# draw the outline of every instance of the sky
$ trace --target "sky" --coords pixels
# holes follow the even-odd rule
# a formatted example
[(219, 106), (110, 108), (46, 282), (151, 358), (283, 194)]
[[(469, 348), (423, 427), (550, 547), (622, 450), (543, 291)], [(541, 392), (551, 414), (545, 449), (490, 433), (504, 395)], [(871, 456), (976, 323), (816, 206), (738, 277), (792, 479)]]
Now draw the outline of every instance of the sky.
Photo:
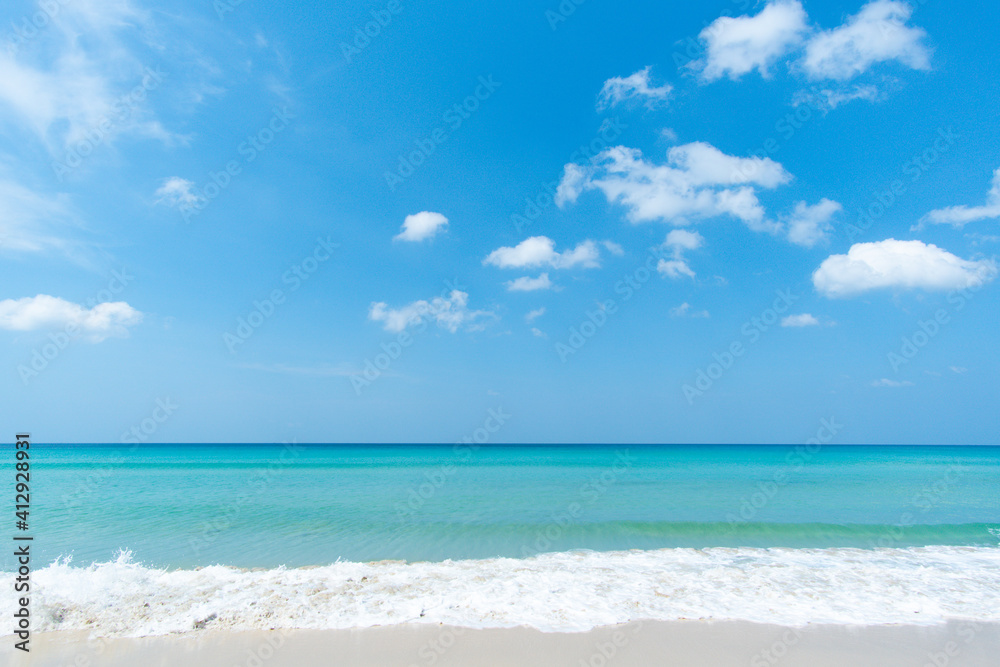
[(11, 0), (0, 19), (0, 398), (5, 431), (28, 430), (38, 442), (298, 442), (663, 443), (998, 444), (997, 262), (1000, 212), (1000, 11), (980, 3), (791, 0), (679, 3), (531, 0), (512, 3), (383, 2), (267, 3), (254, 0), (148, 3), (135, 0)]

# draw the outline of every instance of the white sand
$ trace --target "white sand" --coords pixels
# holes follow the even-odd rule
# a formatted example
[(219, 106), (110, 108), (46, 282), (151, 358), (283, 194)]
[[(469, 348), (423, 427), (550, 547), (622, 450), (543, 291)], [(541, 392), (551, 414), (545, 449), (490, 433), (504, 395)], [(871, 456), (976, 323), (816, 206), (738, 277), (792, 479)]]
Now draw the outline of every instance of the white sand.
[(545, 633), (525, 628), (475, 630), (443, 626), (411, 625), (353, 630), (224, 633), (209, 631), (140, 639), (89, 639), (85, 633), (57, 632), (34, 635), (30, 657), (14, 649), (12, 635), (0, 639), (0, 664), (15, 666), (56, 667), (306, 667), (334, 665), (426, 667), (485, 665), (500, 667), (624, 667), (646, 665), (785, 667), (994, 667), (1000, 664), (1000, 624), (953, 623), (933, 626), (810, 626), (804, 629), (740, 622), (687, 621), (634, 623), (599, 628), (586, 633)]

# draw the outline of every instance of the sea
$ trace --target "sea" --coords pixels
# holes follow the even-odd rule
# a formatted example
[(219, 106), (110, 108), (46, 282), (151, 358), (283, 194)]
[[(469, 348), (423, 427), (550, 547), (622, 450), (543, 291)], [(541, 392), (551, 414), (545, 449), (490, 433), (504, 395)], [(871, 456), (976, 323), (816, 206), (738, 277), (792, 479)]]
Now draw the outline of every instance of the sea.
[[(451, 445), (354, 445), (280, 444), (48, 445), (31, 444), (32, 615), (35, 631), (84, 630), (103, 636), (151, 636), (208, 629), (347, 628), (414, 623), (485, 627), (529, 626), (545, 631), (577, 631), (636, 620), (735, 620), (787, 624), (936, 624), (959, 620), (1000, 622), (1000, 447), (919, 446)], [(19, 567), (11, 549), (3, 549), (0, 577), (10, 582)], [(0, 615), (13, 614), (13, 594), (0, 596)]]

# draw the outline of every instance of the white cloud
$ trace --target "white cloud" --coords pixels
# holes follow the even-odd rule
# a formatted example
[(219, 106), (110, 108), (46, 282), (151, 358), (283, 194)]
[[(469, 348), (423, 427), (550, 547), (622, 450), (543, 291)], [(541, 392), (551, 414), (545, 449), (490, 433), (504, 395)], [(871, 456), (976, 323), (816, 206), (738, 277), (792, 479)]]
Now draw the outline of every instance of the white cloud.
[(700, 248), (704, 242), (704, 237), (698, 233), (680, 229), (676, 229), (668, 233), (664, 245), (679, 250), (694, 250)]
[(986, 235), (978, 233), (968, 233), (963, 235), (970, 240), (970, 244), (974, 246), (985, 244), (990, 244), (1000, 242), (1000, 236), (996, 235)]
[(680, 305), (670, 310), (670, 316), (677, 318), (687, 317), (698, 318), (706, 318), (710, 317), (709, 312), (706, 310), (691, 312), (691, 304), (685, 302)]
[(171, 207), (184, 208), (196, 205), (204, 199), (196, 190), (195, 183), (177, 176), (164, 179), (160, 187), (155, 191), (156, 203), (162, 203)]
[(950, 370), (957, 374), (962, 374), (967, 373), (968, 369), (964, 367), (954, 366), (949, 366)]
[(578, 197), (587, 186), (590, 173), (585, 167), (576, 164), (570, 163), (564, 166), (564, 174), (557, 188), (554, 200), (557, 207), (562, 208), (567, 203), (575, 203)]
[(612, 255), (619, 256), (623, 256), (625, 252), (622, 246), (619, 244), (609, 240), (602, 241), (602, 244)]
[(880, 101), (887, 96), (874, 84), (859, 84), (857, 85), (845, 85), (828, 88), (814, 88), (797, 92), (793, 98), (793, 102), (796, 106), (805, 104), (826, 111), (830, 111), (841, 105), (854, 100), (865, 100), (871, 102)]
[(826, 259), (813, 274), (813, 284), (819, 292), (830, 298), (853, 296), (869, 290), (889, 288), (903, 289), (950, 290), (979, 286), (994, 279), (997, 273), (996, 263), (989, 260), (964, 260), (932, 244), (925, 244), (920, 241), (900, 241), (892, 238), (879, 242), (853, 244), (846, 255), (833, 255)]
[(925, 222), (936, 224), (950, 224), (957, 228), (962, 228), (966, 223), (986, 219), (1000, 218), (1000, 167), (994, 171), (990, 189), (987, 196), (985, 205), (971, 207), (963, 205), (949, 207), (932, 211), (927, 214), (922, 218), (921, 223), (915, 229), (919, 228)]
[(908, 386), (913, 386), (914, 383), (907, 381), (899, 381), (883, 378), (872, 382), (872, 387), (887, 387), (896, 388)]
[(435, 212), (423, 211), (416, 214), (406, 216), (400, 233), (395, 236), (394, 240), (417, 242), (425, 240), (434, 236), (439, 232), (444, 230), (448, 224), (448, 220), (444, 215)]
[(804, 314), (792, 315), (784, 317), (781, 321), (781, 327), (796, 327), (819, 326), (819, 321), (813, 315), (806, 313)]
[(92, 342), (99, 342), (111, 336), (124, 337), (128, 335), (128, 327), (138, 325), (144, 316), (125, 302), (105, 302), (89, 308), (52, 296), (40, 294), (34, 297), (27, 297), (16, 300), (10, 299), (0, 301), (0, 329), (20, 331), (48, 330), (65, 332), (72, 335), (82, 335)]
[(605, 81), (599, 95), (597, 106), (597, 111), (602, 111), (623, 102), (634, 100), (643, 100), (648, 108), (653, 108), (666, 102), (672, 89), (670, 85), (650, 86), (649, 73), (650, 67), (646, 67), (625, 78), (619, 77), (614, 77)]
[(529, 323), (541, 316), (545, 314), (547, 308), (543, 307), (538, 308), (529, 312), (525, 315), (525, 322)]
[(525, 268), (547, 266), (558, 269), (579, 265), (585, 268), (598, 268), (599, 252), (595, 243), (589, 240), (579, 243), (576, 248), (559, 253), (554, 250), (554, 240), (544, 236), (530, 237), (514, 247), (502, 247), (494, 251), (482, 261), (484, 265), (489, 264), (502, 268)]
[(765, 213), (755, 194), (754, 185), (770, 189), (790, 181), (792, 176), (779, 164), (768, 158), (741, 158), (724, 154), (712, 145), (700, 141), (669, 148), (666, 164), (659, 165), (643, 159), (641, 151), (620, 146), (607, 149), (597, 156), (591, 166), (569, 164), (565, 166), (563, 178), (557, 190), (557, 202), (561, 207), (576, 200), (584, 190), (600, 190), (609, 202), (622, 204), (626, 209), (629, 220), (634, 223), (657, 220), (682, 225), (692, 218), (706, 218), (729, 215), (741, 220), (752, 229), (774, 231), (776, 226), (765, 219)]
[(706, 45), (706, 59), (698, 64), (702, 69), (701, 76), (705, 81), (712, 81), (727, 75), (734, 80), (755, 69), (759, 70), (762, 76), (769, 77), (769, 69), (775, 61), (800, 44), (808, 30), (806, 13), (798, 0), (778, 0), (769, 4), (756, 16), (721, 17), (701, 31), (699, 37)]
[(790, 242), (807, 247), (814, 247), (817, 243), (826, 241), (832, 228), (830, 221), (834, 215), (842, 210), (842, 206), (837, 202), (824, 198), (817, 204), (810, 206), (803, 201), (797, 203), (793, 212), (785, 220), (788, 230), (788, 237)]
[(673, 259), (660, 259), (657, 265), (657, 270), (660, 274), (676, 279), (683, 275), (695, 279), (695, 274), (683, 257), (684, 251), (697, 249), (703, 245), (704, 239), (700, 234), (681, 229), (676, 229), (669, 232), (662, 247), (671, 249), (673, 253)]
[[(907, 25), (914, 11), (909, 4), (896, 0), (873, 0), (839, 26), (829, 30), (817, 30), (809, 26), (808, 17), (799, 0), (772, 0), (758, 14), (735, 17), (720, 17), (698, 35), (705, 45), (705, 58), (689, 66), (701, 72), (702, 80), (710, 82), (726, 76), (735, 80), (756, 69), (767, 79), (773, 67), (780, 61), (789, 63), (794, 71), (803, 73), (811, 79), (844, 82), (864, 73), (877, 63), (896, 61), (909, 68), (920, 70), (930, 70), (931, 49), (925, 44), (926, 33), (923, 29)], [(855, 99), (876, 101), (885, 97), (879, 88), (869, 83), (855, 86), (838, 86), (801, 92), (796, 95), (795, 104), (807, 103), (827, 111)]]
[(661, 259), (658, 263), (657, 268), (658, 272), (673, 279), (678, 279), (683, 275), (693, 279), (697, 276), (685, 260), (665, 260)]
[(679, 139), (676, 131), (671, 128), (663, 128), (660, 132), (660, 137), (664, 140), (671, 143), (675, 142)]
[(472, 329), (481, 328), (476, 322), (481, 318), (495, 316), (489, 311), (470, 310), (467, 306), (469, 294), (453, 289), (447, 297), (436, 297), (429, 302), (425, 300), (417, 301), (397, 309), (390, 309), (385, 302), (373, 302), (370, 307), (369, 317), (372, 321), (383, 322), (385, 331), (398, 333), (425, 320), (434, 322), (453, 333), (463, 326)]
[(531, 329), (532, 334), (537, 337), (543, 338), (547, 338), (547, 335), (543, 332), (537, 328), (533, 327)]
[(673, 163), (686, 174), (688, 182), (693, 186), (752, 184), (771, 189), (791, 181), (791, 176), (780, 164), (769, 159), (756, 157), (744, 158), (727, 155), (712, 145), (704, 142), (694, 142), (671, 148), (668, 153), (669, 162)]
[(62, 161), (71, 149), (83, 142), (111, 142), (120, 133), (129, 132), (162, 140), (168, 144), (179, 138), (166, 131), (150, 112), (148, 100), (132, 98), (130, 93), (139, 85), (150, 91), (160, 86), (158, 73), (150, 79), (143, 62), (163, 62), (163, 25), (154, 25), (149, 13), (138, 9), (132, 2), (102, 1), (58, 2), (58, 11), (49, 13), (50, 24), (34, 31), (36, 36), (12, 44), (0, 53), (0, 106), (10, 112), (4, 117), (44, 145), (57, 160)]
[(912, 69), (923, 70), (930, 69), (930, 49), (923, 43), (927, 33), (922, 29), (905, 25), (913, 12), (908, 4), (892, 0), (876, 0), (865, 5), (857, 15), (850, 17), (845, 24), (835, 29), (821, 32), (809, 41), (801, 65), (811, 79), (847, 80), (866, 71), (875, 63), (896, 60)]
[(553, 285), (549, 278), (548, 273), (542, 273), (538, 278), (522, 277), (512, 281), (508, 281), (504, 284), (507, 286), (508, 291), (531, 291), (551, 289)]

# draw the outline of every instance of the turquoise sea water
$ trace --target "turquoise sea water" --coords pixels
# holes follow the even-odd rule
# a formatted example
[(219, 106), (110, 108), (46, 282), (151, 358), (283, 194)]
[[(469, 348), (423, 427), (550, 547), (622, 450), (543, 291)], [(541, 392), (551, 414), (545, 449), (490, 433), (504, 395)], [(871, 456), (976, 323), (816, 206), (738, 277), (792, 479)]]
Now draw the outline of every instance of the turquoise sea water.
[[(37, 563), (71, 556), (73, 566), (114, 561), (121, 549), (148, 567), (185, 568), (216, 564), (248, 568), (298, 567), (342, 561), (480, 559), (501, 556), (522, 558), (549, 552), (721, 547), (898, 548), (931, 545), (995, 547), (1000, 543), (1000, 447), (702, 446), (483, 446), (240, 445), (75, 446), (35, 444), (32, 448), (32, 525)], [(5, 553), (0, 569), (11, 572), (13, 560)]]

